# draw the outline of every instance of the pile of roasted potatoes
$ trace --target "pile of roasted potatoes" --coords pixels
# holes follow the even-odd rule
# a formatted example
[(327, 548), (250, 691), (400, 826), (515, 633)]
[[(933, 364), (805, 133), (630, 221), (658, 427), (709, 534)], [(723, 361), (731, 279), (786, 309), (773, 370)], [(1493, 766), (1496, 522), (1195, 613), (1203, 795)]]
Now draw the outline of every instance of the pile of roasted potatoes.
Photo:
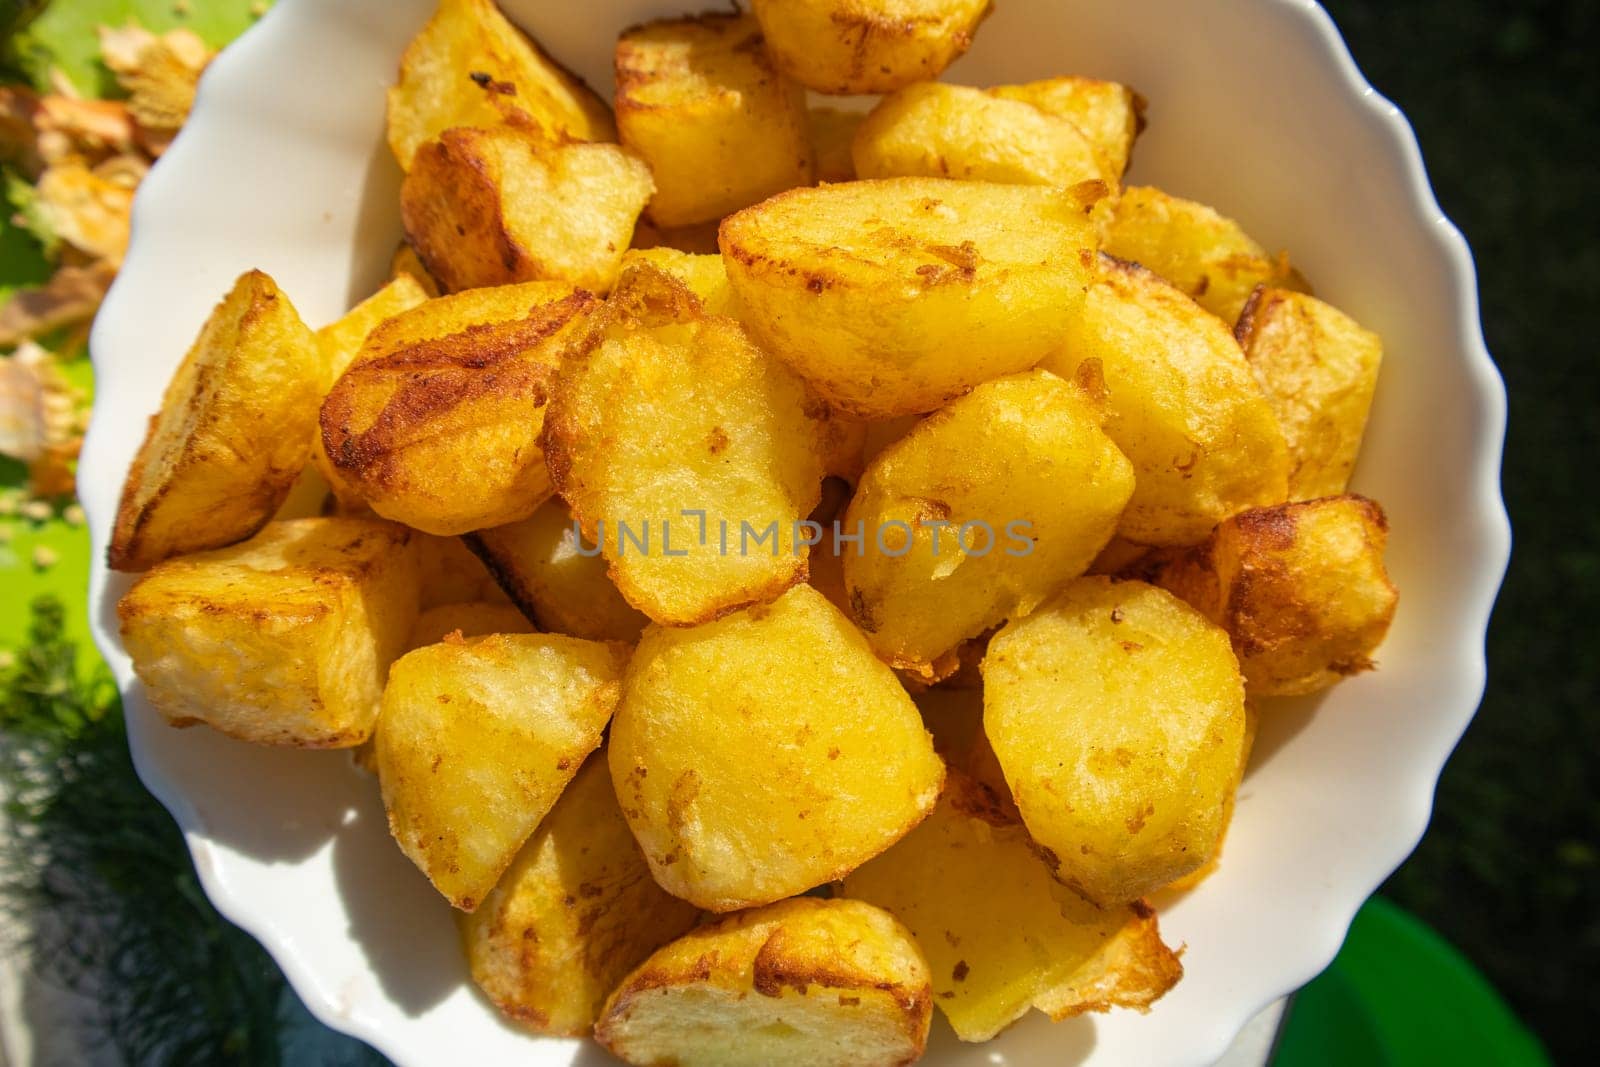
[[(406, 236), (389, 283), (339, 320), (313, 332), (270, 276), (249, 271), (219, 303), (177, 372), (128, 475), (109, 553), (112, 567), (142, 573), (119, 603), (122, 637), (152, 705), (169, 720), (261, 744), (347, 749), (376, 776), (395, 841), (456, 911), (473, 980), (503, 1013), (537, 1034), (590, 1035), (630, 1064), (906, 1064), (922, 1054), (935, 1006), (963, 1041), (984, 1041), (1035, 1007), (1053, 1018), (1151, 1004), (1181, 978), (1147, 898), (1193, 886), (1216, 866), (1259, 713), (1370, 668), (1397, 604), (1383, 561), (1387, 524), (1378, 504), (1347, 492), (1380, 366), (1380, 339), (1311, 294), (1306, 278), (1211, 207), (1123, 181), (1146, 105), (1129, 86), (1074, 76), (979, 89), (933, 81), (978, 33), (988, 0), (756, 0), (752, 10), (657, 21), (621, 32), (609, 107), (484, 0), (446, 0), (406, 50), (387, 108)], [(807, 93), (882, 95), (869, 111), (814, 106)]]

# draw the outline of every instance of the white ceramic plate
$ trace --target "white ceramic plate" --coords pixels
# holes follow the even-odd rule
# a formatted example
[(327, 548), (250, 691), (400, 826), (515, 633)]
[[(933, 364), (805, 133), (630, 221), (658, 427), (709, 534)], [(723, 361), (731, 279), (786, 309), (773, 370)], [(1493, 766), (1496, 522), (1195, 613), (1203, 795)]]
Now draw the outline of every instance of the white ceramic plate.
[[(1414, 847), (1427, 822), (1438, 773), (1482, 696), (1486, 621), (1509, 553), (1509, 530), (1497, 487), (1505, 408), (1503, 386), (1482, 344), (1471, 255), (1431, 195), (1415, 141), (1403, 117), (1363, 81), (1325, 12), (1303, 0), (1003, 0), (949, 79), (983, 85), (1074, 72), (1129, 81), (1151, 99), (1150, 126), (1137, 147), (1132, 177), (1218, 206), (1271, 248), (1287, 247), (1323, 296), (1385, 336), (1386, 361), (1355, 489), (1381, 500), (1393, 524), (1388, 561), (1403, 598), (1378, 670), (1317, 699), (1269, 706), (1219, 873), (1161, 911), (1167, 940), (1186, 946), (1184, 981), (1146, 1017), (1127, 1012), (1053, 1025), (1035, 1014), (988, 1046), (959, 1046), (937, 1022), (930, 1064), (1202, 1064), (1216, 1059), (1251, 1014), (1312, 977), (1334, 957), (1356, 908)], [(404, 44), (431, 11), (431, 0), (284, 0), (207, 73), (191, 124), (138, 194), (131, 252), (92, 335), (99, 399), (79, 478), (99, 560), (107, 542), (121, 480), (168, 377), (211, 307), (241, 270), (260, 266), (278, 279), (313, 325), (330, 320), (380, 282), (398, 235), (397, 172), (382, 141), (384, 94)], [(504, 1025), (470, 986), (448, 909), (387, 838), (375, 788), (341, 753), (292, 753), (240, 745), (203, 730), (171, 731), (148, 709), (117, 638), (114, 605), (127, 580), (96, 565), (90, 594), (98, 641), (125, 691), (132, 751), (143, 779), (181, 824), (206, 890), (222, 912), (261, 939), (314, 1013), (405, 1064), (598, 1063), (609, 1059), (591, 1044), (531, 1039)], [(511, 0), (508, 12), (606, 95), (614, 34), (631, 22), (687, 9), (681, 0)]]

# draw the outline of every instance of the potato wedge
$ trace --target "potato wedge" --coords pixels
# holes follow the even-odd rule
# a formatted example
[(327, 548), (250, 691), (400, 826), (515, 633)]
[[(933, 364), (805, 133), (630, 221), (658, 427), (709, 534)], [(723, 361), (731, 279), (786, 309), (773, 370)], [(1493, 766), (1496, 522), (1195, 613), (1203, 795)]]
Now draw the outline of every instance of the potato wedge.
[(1108, 394), (1105, 431), (1134, 464), (1137, 485), (1117, 532), (1127, 540), (1150, 545), (1191, 544), (1204, 539), (1218, 522), (1248, 507), (1278, 503), (1286, 498), (1289, 459), (1283, 432), (1226, 325), (1152, 273), (1136, 265), (1102, 256), (1100, 279), (1091, 287), (1083, 313), (1068, 325), (1062, 350), (1046, 359), (1041, 366), (1066, 378), (1075, 375), (1092, 360), (1099, 360)]
[(583, 541), (562, 499), (551, 498), (525, 521), (479, 531), (464, 538), (468, 547), (483, 561), (508, 596), (546, 631), (594, 640), (636, 642), (650, 619), (627, 603), (608, 576), (606, 562), (594, 543)]
[(407, 237), (433, 276), (449, 291), (538, 280), (564, 281), (596, 293), (607, 293), (614, 284), (624, 251), (629, 247), (637, 220), (654, 187), (648, 166), (629, 150), (613, 144), (552, 142), (536, 131), (506, 126), (489, 129), (453, 128), (419, 147), (401, 188), (401, 215)]
[(1236, 337), (1285, 434), (1290, 453), (1289, 500), (1307, 500), (1342, 494), (1346, 489), (1360, 449), (1382, 359), (1382, 340), (1335, 308), (1309, 295), (1286, 290), (1261, 288), (1252, 295), (1236, 325)]
[(1256, 285), (1307, 291), (1306, 281), (1290, 265), (1286, 254), (1271, 255), (1233, 220), (1200, 203), (1176, 197), (1151, 187), (1128, 187), (1102, 216), (1102, 250), (1116, 257), (1138, 263), (1155, 272), (1230, 325), (1235, 322)]
[(622, 279), (588, 350), (574, 350), (564, 365), (545, 425), (544, 447), (551, 476), (588, 538), (610, 562), (609, 574), (628, 602), (658, 622), (685, 626), (774, 597), (806, 576), (804, 546), (797, 541), (797, 525), (817, 502), (822, 473), (819, 420), (798, 378), (755, 346), (736, 321), (704, 315), (699, 301), (672, 277), (641, 263)]
[(1094, 143), (1078, 127), (1027, 102), (999, 97), (975, 88), (921, 81), (883, 98), (860, 125), (853, 142), (852, 157), (856, 174), (863, 179), (923, 176), (1004, 183), (1070, 186), (1085, 181), (1102, 181), (1114, 190), (1119, 179)]
[(408, 272), (398, 275), (371, 296), (360, 302), (342, 317), (318, 330), (315, 336), (324, 366), (325, 390), (330, 388), (351, 364), (372, 331), (388, 320), (425, 303), (431, 296), (421, 282)]
[(271, 524), (242, 544), (165, 561), (141, 577), (117, 603), (123, 642), (152, 705), (175, 727), (203, 723), (229, 736), (254, 743), (312, 748), (357, 746), (371, 735), (389, 665), (401, 652), (417, 612), (418, 571), (412, 532), (393, 524), (369, 520), (312, 518)]
[(866, 112), (832, 107), (810, 107), (807, 113), (810, 136), (815, 162), (814, 179), (819, 182), (835, 183), (856, 179), (852, 150), (855, 134), (865, 116)]
[(992, 8), (991, 0), (894, 0), (864, 3), (859, 0), (754, 0), (753, 8), (774, 59), (789, 76), (816, 92), (835, 95), (888, 93), (915, 82), (932, 80), (969, 48), (979, 24)]
[(109, 566), (122, 571), (145, 570), (174, 555), (233, 544), (259, 531), (280, 507), (310, 456), (317, 397), (327, 387), (315, 340), (289, 300), (270, 277), (258, 270), (241, 274), (226, 297), (215, 308), (165, 390), (162, 403), (126, 476), (108, 552)]
[(1177, 956), (1162, 942), (1155, 914), (1141, 902), (1101, 910), (1056, 882), (1033, 849), (1024, 827), (997, 809), (981, 786), (954, 770), (939, 805), (931, 816), (895, 846), (845, 878), (842, 893), (885, 909), (906, 925), (928, 958), (935, 1002), (963, 1041), (987, 1041), (1035, 1006), (1055, 1019), (1119, 1007), (1146, 1008), (1179, 981), (1183, 970)]
[(421, 606), (423, 610), (450, 604), (487, 602), (505, 604), (511, 602), (487, 567), (458, 537), (436, 537), (419, 532), (416, 536), (421, 574)]
[(1221, 524), (1207, 542), (1175, 557), (1158, 570), (1153, 579), (1191, 604), (1229, 633), (1251, 697), (1304, 694), (1324, 689), (1353, 674), (1372, 669), (1372, 654), (1385, 638), (1396, 608), (1397, 594), (1383, 563), (1389, 525), (1378, 503), (1352, 494), (1247, 511)]
[(707, 14), (696, 17), (655, 21), (623, 32), (616, 47), (616, 114), (622, 143), (642, 156), (654, 174), (656, 190), (647, 210), (651, 221), (661, 227), (678, 227), (714, 220), (789, 188), (811, 184), (813, 160), (803, 88), (777, 72), (761, 44), (760, 30), (752, 16), (739, 14)]
[(543, 53), (539, 46), (509, 22), (492, 0), (440, 0), (438, 11), (410, 43), (401, 59), (399, 78), (388, 94), (388, 142), (402, 169), (408, 169), (419, 146), (453, 127), (490, 127), (506, 123), (532, 125), (556, 140), (615, 141), (616, 133), (609, 109), (589, 88)]
[(842, 559), (852, 617), (882, 659), (931, 683), (947, 672), (939, 667), (963, 642), (1015, 615), (1027, 614), (1068, 580), (1082, 573), (1111, 537), (1134, 487), (1133, 467), (1101, 429), (1101, 412), (1076, 387), (1042, 370), (989, 381), (918, 423), (906, 436), (878, 455), (867, 469), (845, 515), (844, 529), (865, 539)]
[(646, 249), (630, 249), (623, 257), (623, 269), (638, 264), (648, 264), (678, 280), (700, 300), (707, 315), (740, 318), (737, 301), (732, 292), (721, 256), (715, 252), (713, 240), (713, 251), (708, 254), (696, 254), (665, 246), (658, 246)]
[(1129, 87), (1116, 82), (1073, 76), (1066, 76), (1021, 84), (991, 87), (988, 92), (997, 97), (1025, 102), (1048, 114), (1073, 123), (1095, 146), (1114, 186), (1127, 170), (1135, 140), (1144, 127), (1145, 100)]
[(915, 1061), (924, 1050), (931, 1014), (928, 966), (907, 931), (887, 913), (857, 901), (797, 898), (713, 921), (660, 949), (629, 975), (609, 998), (594, 1031), (597, 1041), (625, 1062), (638, 1065), (803, 1064), (807, 1067), (895, 1067)]
[(610, 991), (656, 949), (691, 930), (700, 916), (699, 909), (664, 892), (653, 880), (618, 806), (603, 753), (594, 754), (585, 763), (482, 905), (459, 920), (473, 980), (502, 1013), (537, 1033), (580, 1037), (590, 1032)]
[(407, 651), (442, 642), (452, 633), (465, 639), (496, 634), (526, 634), (536, 632), (534, 627), (516, 607), (507, 603), (461, 602), (440, 605), (422, 612), (412, 627), (406, 646)]
[(442, 537), (524, 519), (552, 492), (539, 440), (546, 402), (565, 346), (586, 332), (597, 298), (562, 283), (535, 282), (522, 285), (470, 290), (423, 304), (376, 329), (324, 402), (320, 417), (322, 446), (338, 482), (357, 493), (378, 514)]
[(1126, 904), (1204, 865), (1216, 849), (1241, 762), (1245, 722), (1243, 681), (1225, 633), (1175, 596), (1144, 583), (1086, 576), (1031, 615), (1011, 622), (992, 639), (983, 662), (985, 728), (1027, 829), (1059, 880), (1102, 908)]
[(791, 191), (724, 220), (719, 238), (730, 282), (742, 305), (744, 320), (758, 340), (809, 382), (821, 397), (845, 413), (877, 419), (930, 411), (985, 380), (1028, 369), (1059, 346), (1059, 339), (1083, 308), (1084, 291), (1092, 279), (1094, 236), (1086, 214), (1101, 187), (1067, 189), (900, 177)]
[(624, 695), (611, 731), (610, 766), (622, 807), (658, 882), (669, 891), (711, 911), (727, 911), (778, 900), (839, 877), (896, 841), (925, 816), (937, 798), (944, 770), (908, 696), (843, 615), (810, 586), (797, 586), (774, 602), (687, 630), (655, 627), (646, 630), (624, 681)]
[(470, 912), (484, 899), (590, 753), (597, 749), (617, 699), (627, 647), (546, 634), (499, 634), (467, 640), (450, 640), (414, 650), (393, 663), (385, 690), (375, 744), (378, 773), (391, 832), (402, 850), (456, 909)]

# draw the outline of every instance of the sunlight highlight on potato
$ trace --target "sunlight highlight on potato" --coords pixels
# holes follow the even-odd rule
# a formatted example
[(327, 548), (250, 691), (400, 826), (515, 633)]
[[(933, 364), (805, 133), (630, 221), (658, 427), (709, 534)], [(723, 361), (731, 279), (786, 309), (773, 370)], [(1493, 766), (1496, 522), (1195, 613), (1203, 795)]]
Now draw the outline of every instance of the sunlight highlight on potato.
[(827, 94), (841, 95), (891, 92), (911, 83), (933, 79), (969, 48), (979, 24), (991, 9), (991, 0), (787, 0), (754, 0), (753, 9), (766, 38), (767, 47), (783, 70), (810, 89)]
[(1025, 102), (1048, 114), (1070, 122), (1094, 144), (1113, 183), (1120, 181), (1128, 166), (1135, 141), (1144, 125), (1145, 100), (1129, 87), (1115, 82), (1075, 76), (1066, 76), (1014, 85), (995, 86), (986, 91), (997, 97)]

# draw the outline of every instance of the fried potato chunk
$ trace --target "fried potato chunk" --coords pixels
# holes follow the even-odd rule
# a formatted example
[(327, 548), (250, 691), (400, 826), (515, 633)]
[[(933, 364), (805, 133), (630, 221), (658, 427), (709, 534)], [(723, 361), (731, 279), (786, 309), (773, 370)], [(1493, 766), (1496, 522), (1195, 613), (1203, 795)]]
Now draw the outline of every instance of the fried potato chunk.
[(1156, 572), (1155, 580), (1193, 605), (1229, 633), (1251, 697), (1311, 693), (1373, 667), (1371, 656), (1386, 635), (1396, 609), (1397, 595), (1383, 563), (1389, 525), (1379, 504), (1359, 496), (1347, 495), (1247, 511), (1221, 524), (1207, 542), (1179, 555)]
[(477, 532), (465, 538), (467, 546), (477, 554), (515, 604), (544, 630), (594, 640), (636, 642), (649, 619), (626, 601), (607, 575), (607, 565), (597, 546), (583, 540), (561, 498), (551, 498), (526, 520)]
[(483, 562), (458, 537), (439, 537), (418, 533), (416, 537), (422, 578), (421, 593), (421, 607), (425, 610), (448, 604), (485, 602), (509, 603), (509, 599)]
[(590, 753), (597, 749), (616, 703), (626, 647), (544, 634), (498, 634), (465, 641), (449, 640), (412, 651), (394, 663), (383, 696), (375, 747), (378, 775), (391, 831), (399, 846), (455, 908), (472, 912), (490, 891)]
[(931, 1019), (930, 978), (923, 955), (906, 930), (886, 912), (855, 900), (796, 898), (713, 921), (658, 950), (625, 979), (607, 1001), (595, 1029), (596, 1040), (626, 1063), (640, 1065), (804, 1064), (808, 1067), (895, 1067), (915, 1061), (923, 1052)]
[(756, 346), (734, 320), (706, 316), (697, 298), (670, 276), (642, 264), (623, 277), (588, 350), (574, 350), (564, 365), (546, 423), (544, 446), (552, 478), (590, 542), (598, 545), (610, 564), (609, 573), (627, 601), (659, 623), (692, 625), (768, 599), (806, 577), (805, 547), (797, 542), (796, 526), (817, 502), (822, 475), (819, 422), (798, 378)]
[(490, 127), (510, 122), (537, 127), (554, 139), (615, 141), (615, 127), (605, 102), (543, 52), (538, 45), (509, 22), (492, 0), (440, 0), (438, 11), (411, 42), (402, 57), (398, 82), (388, 93), (388, 142), (402, 169), (409, 169), (418, 147), (452, 127)]
[(1128, 187), (1102, 217), (1102, 247), (1109, 255), (1141, 264), (1160, 275), (1230, 325), (1235, 322), (1256, 285), (1303, 290), (1308, 288), (1303, 278), (1289, 265), (1287, 254), (1271, 255), (1233, 220), (1200, 203), (1175, 197), (1152, 187)]
[(719, 239), (730, 282), (742, 305), (744, 321), (760, 342), (807, 380), (822, 398), (845, 413), (878, 419), (930, 411), (985, 380), (1027, 369), (1059, 346), (1059, 340), (1083, 308), (1084, 291), (1091, 281), (1094, 237), (1086, 212), (1102, 187), (1068, 189), (899, 177), (791, 191), (724, 220)]
[(912, 702), (848, 620), (817, 591), (799, 585), (774, 602), (687, 630), (653, 626), (645, 632), (625, 679), (624, 695), (611, 731), (610, 766), (623, 810), (658, 882), (676, 895), (716, 912), (779, 900), (841, 876), (896, 841), (925, 816), (936, 800), (944, 771)]
[(675, 278), (686, 287), (700, 300), (707, 315), (740, 318), (737, 301), (733, 294), (721, 256), (714, 251), (708, 254), (687, 252), (665, 246), (657, 246), (645, 249), (630, 249), (623, 257), (623, 269), (638, 264), (647, 264)]
[(547, 399), (565, 346), (586, 331), (597, 298), (562, 283), (534, 282), (521, 285), (469, 290), (429, 302), (386, 322), (371, 334), (356, 359), (324, 401), (320, 417), (322, 446), (335, 477), (380, 515), (439, 536), (454, 535), (525, 518), (552, 492), (539, 440)]
[(1011, 622), (992, 639), (982, 664), (986, 730), (1026, 827), (1059, 880), (1102, 908), (1128, 903), (1204, 865), (1218, 846), (1230, 794), (1236, 785), (1245, 728), (1244, 685), (1225, 633), (1175, 596), (1144, 583), (1088, 576), (1077, 580), (1034, 614)]
[(316, 331), (316, 341), (323, 360), (325, 385), (330, 388), (351, 364), (372, 331), (388, 320), (426, 302), (430, 297), (422, 283), (410, 273), (401, 273), (334, 322)]
[(1112, 172), (1095, 144), (1076, 126), (1023, 101), (999, 97), (975, 88), (921, 81), (883, 98), (863, 121), (853, 141), (852, 158), (857, 175), (864, 179), (919, 176), (1006, 183), (1066, 186), (1098, 179), (1114, 189), (1120, 175)]
[(935, 1001), (962, 1041), (987, 1041), (1034, 1007), (1057, 1019), (1119, 1007), (1145, 1009), (1178, 981), (1183, 971), (1177, 956), (1162, 942), (1155, 914), (1141, 902), (1105, 909), (1091, 905), (1055, 881), (1032, 847), (1024, 827), (1001, 812), (978, 784), (953, 770), (940, 803), (929, 818), (897, 845), (845, 878), (842, 893), (882, 908), (905, 924), (927, 956)]
[(1300, 292), (1262, 288), (1254, 293), (1237, 322), (1236, 337), (1286, 436), (1290, 453), (1289, 500), (1307, 500), (1344, 493), (1358, 456), (1382, 358), (1382, 340), (1334, 307)]
[(852, 616), (880, 658), (931, 683), (944, 674), (939, 665), (964, 641), (1015, 615), (1026, 614), (1068, 580), (1082, 573), (1112, 535), (1134, 487), (1133, 467), (1101, 429), (1101, 414), (1074, 386), (1047, 372), (1032, 371), (987, 382), (917, 424), (906, 436), (878, 455), (867, 469), (844, 517), (845, 532), (864, 536), (861, 546), (843, 554), (843, 571)]
[(1025, 102), (1048, 114), (1070, 122), (1094, 144), (1112, 183), (1119, 181), (1127, 169), (1134, 143), (1144, 124), (1145, 100), (1128, 86), (1115, 82), (1075, 76), (1066, 76), (1015, 85), (995, 86), (987, 92), (1001, 98)]
[(449, 291), (545, 279), (566, 282), (597, 293), (607, 293), (615, 282), (622, 256), (632, 240), (635, 223), (654, 188), (649, 169), (633, 152), (614, 144), (552, 142), (538, 132), (516, 127), (451, 129), (419, 147), (401, 188), (401, 215), (407, 237), (435, 278)]
[(271, 277), (257, 270), (244, 273), (211, 314), (169, 384), (124, 483), (108, 553), (109, 566), (122, 571), (142, 571), (174, 555), (240, 542), (262, 528), (280, 507), (309, 459), (317, 400), (326, 383), (315, 339)]
[(968, 49), (980, 23), (992, 8), (989, 0), (756, 0), (752, 5), (766, 39), (766, 45), (783, 71), (813, 91), (835, 95), (888, 93), (915, 82), (932, 80)]
[(371, 734), (389, 664), (400, 654), (417, 613), (418, 573), (412, 532), (391, 523), (354, 519), (311, 518), (271, 524), (242, 544), (165, 561), (140, 578), (117, 603), (123, 642), (152, 705), (174, 726), (204, 724), (238, 740), (315, 749), (357, 746)]
[(459, 602), (440, 605), (422, 612), (411, 629), (407, 644), (407, 651), (442, 642), (453, 633), (464, 639), (495, 634), (525, 634), (535, 632), (535, 628), (515, 606), (505, 603), (479, 602)]
[(814, 179), (819, 182), (835, 183), (853, 180), (857, 177), (852, 152), (854, 137), (865, 116), (865, 112), (831, 107), (810, 107), (808, 111), (808, 123), (815, 162)]
[(1043, 368), (1070, 378), (1091, 360), (1099, 360), (1108, 394), (1105, 431), (1134, 464), (1137, 485), (1117, 531), (1130, 541), (1153, 545), (1198, 543), (1219, 521), (1248, 507), (1278, 503), (1286, 498), (1289, 458), (1283, 433), (1228, 328), (1169, 284), (1137, 265), (1101, 256), (1101, 278), (1091, 287), (1083, 313), (1067, 325), (1063, 350), (1044, 361)]
[(666, 893), (654, 882), (618, 806), (603, 753), (590, 757), (477, 911), (461, 917), (460, 924), (473, 980), (502, 1013), (537, 1033), (580, 1037), (590, 1032), (610, 991), (656, 949), (691, 930), (700, 916), (699, 909)]
[(644, 158), (654, 175), (656, 190), (647, 210), (651, 220), (660, 227), (679, 227), (716, 219), (786, 189), (811, 184), (813, 159), (803, 88), (777, 72), (761, 43), (760, 28), (749, 14), (708, 14), (695, 17), (656, 21), (623, 32), (615, 53), (617, 119), (622, 142)]
[(391, 279), (396, 280), (405, 275), (410, 275), (423, 289), (430, 299), (442, 295), (438, 282), (431, 276), (415, 251), (409, 244), (401, 241), (391, 261)]

